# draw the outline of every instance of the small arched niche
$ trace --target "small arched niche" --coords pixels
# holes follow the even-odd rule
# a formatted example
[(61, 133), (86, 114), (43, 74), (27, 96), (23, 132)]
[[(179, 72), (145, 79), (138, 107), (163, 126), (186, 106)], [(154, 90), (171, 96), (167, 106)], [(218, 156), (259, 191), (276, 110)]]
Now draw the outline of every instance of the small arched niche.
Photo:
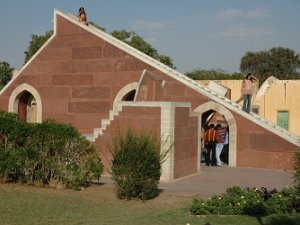
[(138, 84), (139, 83), (136, 82), (128, 84), (121, 89), (117, 94), (114, 101), (113, 105), (114, 109), (121, 101), (134, 101), (135, 95), (138, 88)]

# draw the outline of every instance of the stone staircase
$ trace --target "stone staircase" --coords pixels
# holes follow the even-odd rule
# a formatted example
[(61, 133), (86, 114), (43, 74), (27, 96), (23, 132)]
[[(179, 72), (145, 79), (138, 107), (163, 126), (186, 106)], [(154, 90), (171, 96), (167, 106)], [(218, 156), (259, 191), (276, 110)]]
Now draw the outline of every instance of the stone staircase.
[[(87, 26), (78, 22), (78, 19), (74, 15), (68, 14), (69, 15), (59, 12), (60, 14), (74, 23), (76, 23), (83, 28), (92, 33), (96, 35), (115, 46), (134, 56), (155, 68), (163, 72), (173, 78), (186, 85), (192, 89), (203, 95), (208, 97), (212, 100), (230, 109), (236, 113), (246, 118), (270, 131), (296, 145), (300, 147), (300, 137), (293, 134), (260, 116), (254, 113), (249, 114), (243, 111), (240, 105), (223, 96), (220, 95), (208, 88), (200, 84), (181, 73), (167, 66), (145, 54), (121, 41), (106, 33), (98, 28), (91, 25)], [(117, 108), (119, 109), (110, 111), (109, 118), (102, 120), (102, 128), (95, 128), (93, 134), (85, 135), (89, 140), (94, 141), (99, 135), (103, 134), (103, 132), (113, 119), (115, 115), (117, 115), (122, 108)]]
[(115, 116), (118, 116), (120, 111), (122, 111), (122, 105), (120, 104), (118, 104), (118, 106), (114, 108), (115, 109), (109, 111), (109, 118), (107, 119), (102, 119), (101, 122), (101, 128), (94, 128), (93, 133), (89, 134), (84, 134), (84, 135), (89, 141), (94, 142), (99, 137), (97, 136), (101, 136), (106, 129), (111, 123), (111, 121), (113, 121)]

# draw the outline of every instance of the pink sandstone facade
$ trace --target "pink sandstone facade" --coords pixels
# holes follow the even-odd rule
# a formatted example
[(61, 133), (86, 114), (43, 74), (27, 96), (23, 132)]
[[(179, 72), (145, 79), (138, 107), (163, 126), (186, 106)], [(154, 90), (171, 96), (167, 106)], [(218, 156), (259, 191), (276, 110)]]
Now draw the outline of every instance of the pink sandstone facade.
[(130, 127), (135, 130), (155, 132), (158, 137), (166, 142), (161, 151), (169, 150), (162, 172), (161, 180), (171, 180), (199, 172), (201, 168), (200, 161), (200, 134), (203, 116), (207, 111), (219, 112), (226, 120), (230, 130), (229, 166), (256, 167), (278, 169), (293, 169), (293, 158), (295, 153), (299, 151), (300, 142), (299, 138), (281, 130), (273, 124), (257, 116), (243, 112), (238, 105), (228, 99), (222, 97), (205, 87), (193, 81), (176, 71), (167, 67), (119, 41), (107, 34), (93, 27), (80, 24), (74, 17), (55, 10), (54, 15), (54, 34), (26, 65), (22, 69), (18, 75), (0, 92), (0, 109), (18, 113), (20, 117), (30, 122), (40, 122), (46, 119), (51, 118), (64, 123), (69, 123), (76, 127), (82, 134), (87, 136), (99, 150), (106, 168), (109, 169), (111, 156), (108, 147), (111, 140), (118, 131), (123, 131)]

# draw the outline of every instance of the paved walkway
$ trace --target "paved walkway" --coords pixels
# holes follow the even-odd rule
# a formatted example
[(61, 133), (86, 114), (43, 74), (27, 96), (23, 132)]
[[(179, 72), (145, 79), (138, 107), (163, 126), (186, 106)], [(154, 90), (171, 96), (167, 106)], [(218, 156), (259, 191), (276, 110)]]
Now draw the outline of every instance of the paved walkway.
[(159, 187), (165, 191), (175, 192), (182, 195), (198, 195), (202, 197), (209, 197), (215, 194), (220, 194), (225, 192), (228, 187), (237, 186), (255, 188), (266, 187), (267, 189), (271, 189), (275, 188), (279, 190), (286, 186), (293, 186), (293, 174), (290, 172), (266, 169), (247, 168), (239, 167), (230, 167), (226, 166), (218, 167), (208, 167), (202, 166), (199, 174), (194, 175), (184, 178), (178, 180), (170, 183), (160, 183)]
[[(215, 194), (220, 194), (225, 192), (226, 188), (234, 186), (249, 187), (257, 187), (255, 188), (265, 187), (269, 189), (275, 188), (279, 190), (286, 186), (293, 186), (292, 172), (264, 169), (236, 167), (230, 167), (226, 166), (218, 167), (208, 167), (202, 166), (200, 173), (176, 180), (172, 182), (160, 182), (159, 187), (163, 192), (170, 192), (176, 194), (176, 195), (191, 196), (197, 195), (203, 197), (209, 197)], [(106, 184), (111, 184), (112, 182), (109, 177), (102, 177), (100, 181)]]

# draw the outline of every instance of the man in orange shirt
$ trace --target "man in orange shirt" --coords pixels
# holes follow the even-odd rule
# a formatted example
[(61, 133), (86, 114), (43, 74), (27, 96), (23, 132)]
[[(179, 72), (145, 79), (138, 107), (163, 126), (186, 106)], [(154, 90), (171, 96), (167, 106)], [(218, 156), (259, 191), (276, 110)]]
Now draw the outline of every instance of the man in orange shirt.
[(217, 135), (216, 131), (214, 127), (214, 124), (210, 124), (209, 128), (205, 133), (205, 141), (207, 149), (207, 153), (205, 159), (205, 165), (207, 166), (211, 165), (212, 166), (216, 166), (216, 148)]

